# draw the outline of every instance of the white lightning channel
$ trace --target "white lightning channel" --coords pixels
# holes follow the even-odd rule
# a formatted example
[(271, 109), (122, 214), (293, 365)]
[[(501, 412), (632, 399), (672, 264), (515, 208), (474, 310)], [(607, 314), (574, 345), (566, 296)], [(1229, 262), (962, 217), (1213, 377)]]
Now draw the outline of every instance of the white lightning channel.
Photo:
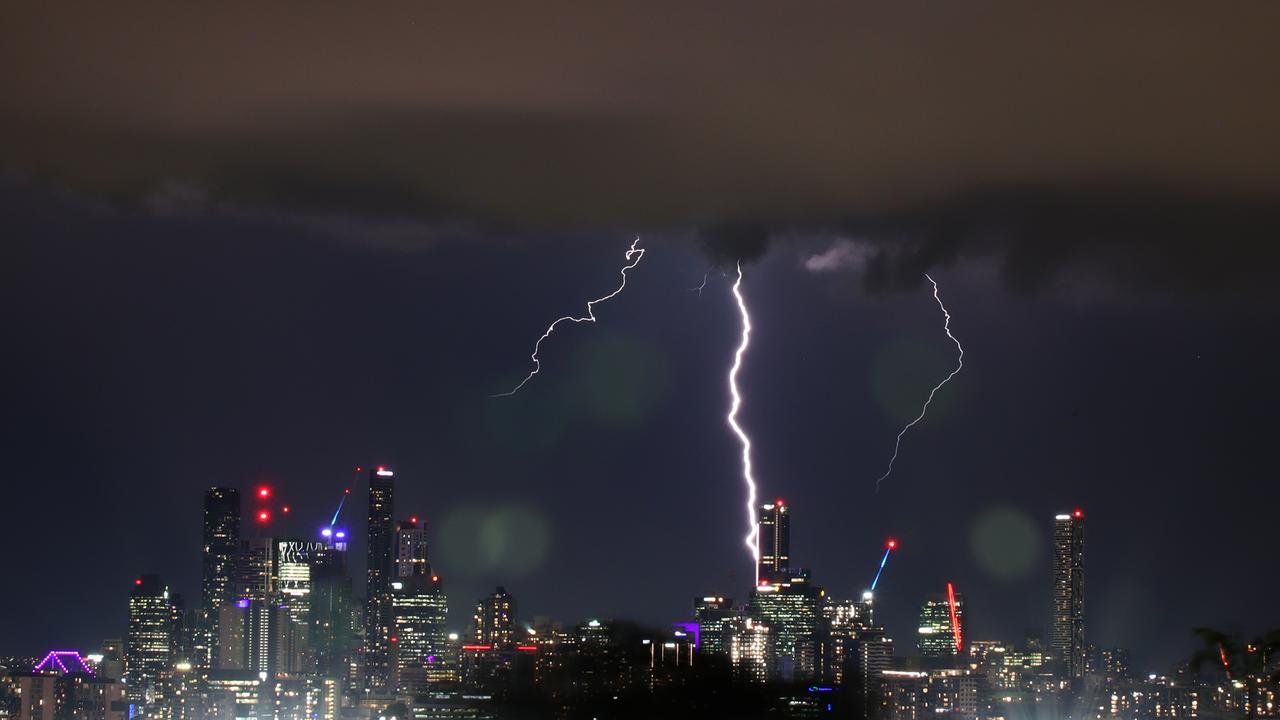
[(758, 573), (760, 556), (758, 530), (755, 521), (756, 488), (751, 457), (752, 444), (749, 437), (736, 419), (742, 404), (742, 400), (737, 383), (737, 378), (742, 366), (743, 358), (749, 346), (751, 329), (750, 317), (741, 289), (743, 274), (739, 263), (737, 269), (737, 279), (732, 288), (732, 293), (737, 303), (742, 323), (741, 341), (734, 355), (733, 363), (728, 376), (729, 391), (732, 399), (729, 412), (726, 419), (729, 426), (738, 439), (742, 447), (741, 458), (743, 469), (743, 477), (747, 490), (746, 508), (749, 531), (745, 539), (746, 544), (751, 553), (754, 563), (757, 585), (759, 581)]
[(894, 464), (899, 454), (902, 438), (908, 430), (923, 419), (936, 393), (963, 369), (964, 350), (960, 343), (951, 332), (949, 325), (951, 318), (950, 314), (940, 298), (937, 283), (926, 272), (925, 276), (933, 286), (933, 296), (944, 316), (944, 331), (949, 339), (955, 344), (958, 350), (958, 366), (931, 390), (918, 416), (904, 427), (897, 435), (894, 452), (890, 460), (886, 472), (876, 480), (876, 487), (878, 491), (883, 480), (887, 478), (892, 473)]
[(700, 285), (696, 287), (690, 289), (691, 292), (696, 292), (700, 298), (702, 293), (706, 286), (709, 278), (710, 271), (706, 271)]
[(581, 317), (565, 316), (557, 319), (551, 323), (535, 344), (531, 357), (533, 368), (525, 378), (510, 391), (489, 396), (492, 397), (508, 397), (514, 395), (541, 370), (539, 355), (541, 344), (549, 337), (560, 323), (568, 321), (574, 323), (590, 322), (594, 323), (598, 321), (594, 314), (594, 305), (607, 301), (621, 293), (626, 286), (627, 278), (627, 272), (637, 266), (646, 250), (638, 247), (641, 238), (637, 237), (630, 246), (625, 255), (625, 259), (629, 262), (620, 271), (621, 283), (615, 290), (607, 295), (590, 301), (586, 303), (587, 314)]

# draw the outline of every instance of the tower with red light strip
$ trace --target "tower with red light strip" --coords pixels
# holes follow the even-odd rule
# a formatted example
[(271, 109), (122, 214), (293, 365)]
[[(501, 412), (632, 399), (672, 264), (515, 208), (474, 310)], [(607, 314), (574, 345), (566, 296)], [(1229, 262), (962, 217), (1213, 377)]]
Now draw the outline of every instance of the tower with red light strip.
[(1054, 537), (1052, 630), (1050, 648), (1060, 678), (1073, 680), (1083, 678), (1087, 651), (1084, 640), (1084, 512), (1078, 508), (1071, 512), (1056, 515), (1054, 525)]

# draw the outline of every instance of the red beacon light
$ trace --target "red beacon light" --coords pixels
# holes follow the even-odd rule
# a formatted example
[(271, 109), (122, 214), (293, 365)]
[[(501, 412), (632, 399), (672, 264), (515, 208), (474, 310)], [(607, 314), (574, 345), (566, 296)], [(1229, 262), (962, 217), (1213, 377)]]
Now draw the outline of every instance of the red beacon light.
[(264, 499), (270, 497), (271, 491), (269, 487), (265, 486), (260, 486), (257, 490), (257, 496)]
[(263, 510), (258, 512), (257, 517), (258, 521), (264, 523), (268, 522), (270, 519), (270, 514), (268, 510)]
[(290, 511), (290, 506), (286, 505), (282, 507), (282, 512), (285, 513), (289, 513)]
[(1083, 519), (1083, 513), (1081, 509), (1078, 508), (1073, 511), (1073, 517), (1079, 519)]
[(896, 539), (890, 538), (887, 542), (887, 547), (890, 549), (895, 549), (897, 545)]
[(415, 525), (417, 524), (419, 520), (417, 516), (411, 516), (410, 518), (410, 522)]
[(144, 583), (143, 582), (141, 578), (137, 578), (134, 582), (135, 586), (140, 586)]

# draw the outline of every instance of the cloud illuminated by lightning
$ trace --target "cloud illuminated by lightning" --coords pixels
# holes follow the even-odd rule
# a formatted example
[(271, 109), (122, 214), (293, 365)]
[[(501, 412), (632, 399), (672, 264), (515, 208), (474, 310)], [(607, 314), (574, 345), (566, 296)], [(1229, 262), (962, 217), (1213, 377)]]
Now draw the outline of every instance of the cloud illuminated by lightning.
[(535, 344), (531, 357), (534, 367), (524, 379), (510, 391), (489, 396), (492, 397), (507, 397), (515, 394), (541, 370), (539, 355), (541, 344), (552, 334), (558, 324), (566, 321), (576, 323), (589, 322), (596, 323), (597, 319), (594, 314), (594, 305), (611, 299), (621, 293), (626, 286), (627, 272), (637, 266), (646, 251), (638, 246), (641, 238), (637, 237), (626, 252), (625, 257), (628, 262), (621, 270), (621, 282), (617, 289), (607, 295), (590, 301), (586, 304), (587, 314), (581, 317), (565, 316), (557, 319), (551, 323)]
[(732, 293), (737, 303), (742, 323), (741, 341), (734, 355), (733, 363), (728, 376), (729, 391), (732, 399), (729, 412), (726, 419), (728, 424), (740, 442), (742, 450), (741, 455), (743, 477), (747, 490), (746, 507), (749, 531), (744, 540), (753, 558), (757, 582), (760, 556), (758, 530), (755, 520), (756, 488), (751, 457), (752, 444), (749, 437), (736, 419), (742, 404), (742, 400), (737, 383), (737, 378), (742, 366), (742, 361), (750, 342), (751, 323), (746, 303), (741, 291), (742, 271), (739, 263), (737, 269), (737, 279), (732, 287)]
[(951, 332), (949, 325), (951, 316), (939, 296), (938, 285), (926, 272), (925, 276), (933, 286), (933, 296), (943, 313), (944, 317), (944, 331), (949, 339), (955, 344), (959, 352), (957, 367), (932, 389), (918, 416), (904, 427), (897, 435), (894, 452), (890, 460), (886, 472), (876, 480), (877, 492), (882, 482), (892, 473), (894, 464), (899, 454), (902, 439), (906, 432), (924, 418), (929, 406), (937, 392), (953, 378), (963, 367), (964, 350), (960, 343)]

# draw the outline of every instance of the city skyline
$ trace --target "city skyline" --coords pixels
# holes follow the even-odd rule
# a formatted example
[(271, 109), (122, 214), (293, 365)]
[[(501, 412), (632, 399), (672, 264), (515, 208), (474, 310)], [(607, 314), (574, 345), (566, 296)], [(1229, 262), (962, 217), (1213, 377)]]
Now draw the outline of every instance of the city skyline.
[[(648, 654), (647, 684), (674, 682), (696, 662), (687, 636), (650, 634), (699, 613), (726, 623), (715, 643), (739, 657), (738, 676), (793, 678), (876, 669), (903, 709), (926, 690), (970, 707), (972, 677), (904, 662), (930, 634), (930, 662), (952, 645), (1013, 658), (985, 686), (1050, 693), (1046, 656), (1077, 686), (1116, 681), (1097, 665), (1160, 674), (1216, 642), (1197, 627), (1253, 635), (1276, 626), (1274, 453), (1280, 309), (1270, 298), (1280, 275), (1280, 95), (1274, 92), (1280, 5), (991, 3), (987, 6), (725, 3), (455, 6), (394, 0), (379, 8), (292, 3), (145, 6), (126, 0), (105, 7), (9, 3), (0, 13), (0, 327), (0, 463), (9, 478), (0, 511), (9, 592), (0, 594), (0, 655), (107, 649), (109, 668), (153, 641), (166, 607), (195, 666), (128, 694), (207, 691), (204, 662), (236, 674), (306, 667), (318, 683), (280, 697), (423, 690), (463, 667), (473, 676), (528, 680), (537, 653), (515, 641), (433, 662), (443, 629), (466, 637), (479, 600), (505, 588), (522, 623), (560, 621), (571, 665), (624, 686), (616, 646)], [(23, 680), (27, 692), (77, 694), (74, 673)], [(217, 694), (244, 690), (248, 676), (217, 678)]]

